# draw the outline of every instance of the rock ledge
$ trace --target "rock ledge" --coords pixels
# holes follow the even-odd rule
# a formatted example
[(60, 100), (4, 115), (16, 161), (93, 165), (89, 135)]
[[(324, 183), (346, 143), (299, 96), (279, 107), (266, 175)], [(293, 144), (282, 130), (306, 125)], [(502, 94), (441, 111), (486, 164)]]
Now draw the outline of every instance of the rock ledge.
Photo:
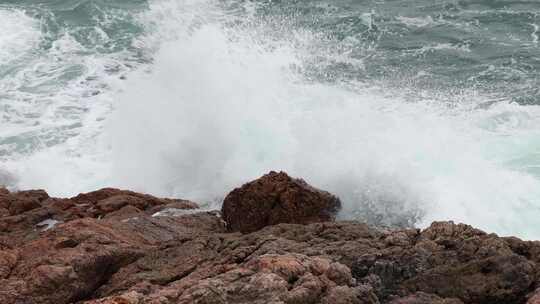
[[(104, 189), (67, 199), (52, 198), (43, 190), (12, 192), (0, 189), (0, 304), (66, 304), (71, 303), (100, 304), (207, 304), (220, 303), (243, 304), (377, 304), (381, 303), (400, 304), (540, 304), (540, 243), (523, 241), (515, 237), (504, 238), (478, 230), (468, 225), (449, 222), (435, 222), (426, 229), (379, 230), (358, 222), (333, 222), (333, 214), (325, 212), (339, 206), (337, 198), (328, 193), (309, 187), (305, 182), (274, 172), (231, 192), (222, 218), (220, 211), (198, 211), (195, 203), (183, 200), (165, 199), (129, 191)], [(256, 225), (245, 212), (248, 206), (263, 207), (255, 213), (255, 218), (264, 217), (263, 225)], [(281, 207), (280, 211), (265, 207), (270, 196)], [(300, 220), (285, 216), (282, 209), (299, 216)], [(242, 218), (247, 219), (247, 227), (237, 222)], [(238, 202), (246, 203), (235, 210), (226, 209), (237, 206)], [(48, 220), (50, 228), (37, 225)], [(301, 211), (306, 206), (313, 209)]]

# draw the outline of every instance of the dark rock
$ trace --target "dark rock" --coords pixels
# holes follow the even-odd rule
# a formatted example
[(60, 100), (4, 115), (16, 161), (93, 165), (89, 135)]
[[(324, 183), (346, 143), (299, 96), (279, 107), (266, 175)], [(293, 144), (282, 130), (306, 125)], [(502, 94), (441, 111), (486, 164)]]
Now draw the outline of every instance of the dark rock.
[(352, 266), (353, 275), (362, 281), (373, 283), (376, 282), (378, 297), (385, 298), (392, 294), (406, 294), (421, 291), (449, 298), (458, 298), (467, 303), (518, 303), (535, 283), (536, 273), (536, 264), (516, 252), (502, 239), (493, 234), (487, 234), (470, 226), (461, 224), (457, 225), (451, 222), (435, 222), (418, 236), (412, 246), (390, 246), (372, 254), (363, 254)]
[(132, 205), (140, 209), (144, 209), (160, 205), (165, 205), (173, 203), (178, 203), (183, 205), (187, 209), (198, 208), (197, 204), (186, 200), (176, 199), (158, 198), (150, 195), (137, 193), (132, 191), (115, 189), (113, 188), (105, 188), (100, 190), (83, 194), (80, 194), (70, 199), (77, 204), (101, 207), (107, 208), (107, 206), (111, 207), (116, 210), (127, 204)]
[(463, 304), (463, 302), (458, 299), (453, 298), (447, 299), (449, 298), (442, 298), (438, 296), (433, 294), (429, 294), (422, 292), (417, 293), (390, 301), (389, 304)]
[(304, 180), (291, 178), (284, 172), (270, 172), (270, 173), (235, 190), (228, 194), (223, 203), (222, 211), (224, 219), (227, 223), (229, 231), (240, 231), (246, 233), (256, 231), (264, 227), (281, 223), (292, 223), (305, 224), (317, 222), (332, 221), (341, 206), (340, 200), (331, 194), (308, 185)]
[(0, 196), (0, 208), (4, 208), (9, 210), (10, 215), (17, 215), (22, 213), (28, 211), (41, 207), (42, 202), (49, 198), (48, 194), (42, 190), (31, 190), (29, 191), (23, 191), (12, 193), (7, 192)]
[(540, 288), (538, 289), (536, 289), (530, 296), (526, 304), (540, 304)]
[(0, 195), (6, 195), (10, 193), (10, 191), (6, 188), (0, 185)]
[(127, 219), (133, 218), (143, 213), (144, 212), (136, 207), (129, 205), (127, 205), (117, 210), (109, 213), (104, 216), (105, 219), (115, 218), (119, 220), (129, 220)]

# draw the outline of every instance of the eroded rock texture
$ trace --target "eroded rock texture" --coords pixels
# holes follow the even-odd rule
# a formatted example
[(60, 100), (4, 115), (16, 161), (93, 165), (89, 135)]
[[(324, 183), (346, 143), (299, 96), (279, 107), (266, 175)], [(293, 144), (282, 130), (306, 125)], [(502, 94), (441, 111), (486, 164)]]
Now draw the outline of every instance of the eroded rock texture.
[[(50, 198), (44, 191), (0, 192), (0, 303), (15, 304), (114, 303), (118, 304), (229, 303), (235, 304), (260, 303), (334, 303), (449, 304), (538, 303), (540, 244), (488, 234), (467, 225), (448, 222), (436, 222), (426, 229), (379, 230), (358, 222), (317, 222), (308, 224), (286, 223), (265, 226), (251, 233), (232, 232), (219, 211), (196, 211), (196, 205), (188, 201), (162, 199), (127, 191), (105, 189), (68, 199)], [(174, 209), (181, 212), (160, 212), (164, 216), (152, 216), (165, 209)], [(260, 197), (265, 197), (269, 191), (264, 186)], [(313, 191), (303, 185), (298, 191)]]
[(230, 231), (253, 232), (267, 226), (282, 223), (292, 223), (305, 224), (317, 222), (332, 221), (341, 207), (341, 202), (337, 197), (327, 192), (314, 188), (301, 179), (292, 178), (283, 172), (271, 172), (262, 177), (233, 190), (224, 200), (222, 209), (224, 218)]

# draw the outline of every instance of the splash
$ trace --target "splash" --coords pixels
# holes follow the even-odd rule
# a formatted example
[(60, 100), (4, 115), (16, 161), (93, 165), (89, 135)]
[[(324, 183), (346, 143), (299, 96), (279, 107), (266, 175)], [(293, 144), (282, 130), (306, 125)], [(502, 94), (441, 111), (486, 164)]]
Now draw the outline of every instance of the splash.
[[(398, 226), (425, 225), (434, 220), (450, 219), (474, 224), (485, 229), (531, 237), (540, 235), (533, 225), (540, 211), (534, 204), (540, 199), (540, 182), (538, 172), (520, 167), (518, 158), (528, 158), (528, 165), (540, 163), (537, 154), (527, 154), (539, 149), (540, 108), (503, 103), (486, 108), (481, 106), (486, 100), (476, 94), (449, 97), (445, 100), (404, 101), (400, 96), (361, 84), (356, 85), (307, 81), (298, 72), (309, 56), (299, 41), (280, 41), (274, 44), (262, 43), (244, 29), (225, 28), (221, 23), (208, 22), (184, 32), (178, 39), (162, 45), (150, 70), (137, 72), (125, 84), (125, 91), (118, 96), (118, 105), (106, 129), (112, 148), (113, 180), (134, 189), (165, 195), (181, 196), (201, 201), (219, 200), (231, 188), (271, 170), (287, 170), (291, 175), (305, 177), (309, 182), (338, 194), (345, 204), (341, 217), (362, 219), (374, 224)], [(452, 99), (465, 100), (456, 106)]]
[(2, 21), (2, 31), (0, 34), (0, 72), (2, 72), (2, 66), (19, 59), (25, 55), (28, 51), (32, 50), (39, 41), (41, 36), (41, 33), (39, 27), (39, 22), (25, 15), (23, 11), (18, 10), (4, 9), (0, 8), (0, 18)]
[(533, 32), (531, 34), (533, 44), (538, 44), (539, 40), (539, 31), (540, 27), (536, 24), (531, 24), (532, 28), (533, 28)]
[[(12, 125), (19, 132), (17, 138), (37, 138), (39, 149), (16, 149), (22, 156), (12, 155), (2, 163), (3, 168), (18, 179), (15, 183), (22, 188), (44, 187), (53, 195), (70, 195), (106, 186), (129, 188), (158, 195), (182, 197), (218, 206), (227, 191), (270, 170), (282, 170), (339, 195), (344, 203), (341, 219), (358, 219), (382, 226), (424, 226), (435, 220), (452, 220), (468, 223), (487, 230), (539, 239), (540, 231), (535, 224), (540, 212), (540, 107), (522, 106), (503, 100), (495, 101), (476, 89), (435, 92), (415, 91), (415, 97), (385, 85), (384, 81), (368, 81), (353, 78), (341, 81), (326, 72), (345, 66), (365, 71), (368, 62), (381, 56), (372, 42), (365, 44), (356, 36), (337, 42), (311, 28), (298, 26), (296, 19), (260, 18), (252, 4), (227, 6), (213, 1), (151, 1), (148, 10), (138, 16), (146, 32), (131, 44), (144, 59), (128, 68), (123, 53), (77, 57), (89, 47), (74, 42), (72, 34), (66, 33), (40, 62), (49, 62), (55, 54), (77, 62), (84, 67), (80, 76), (66, 82), (63, 88), (35, 120), (52, 128)], [(452, 49), (472, 53), (475, 49), (466, 45), (437, 44), (426, 54)], [(372, 13), (366, 23), (366, 33), (377, 30), (379, 17)], [(86, 110), (77, 115), (60, 109), (82, 104)], [(62, 135), (60, 139), (47, 141), (54, 134)], [(73, 130), (59, 127), (74, 124)], [(110, 72), (112, 65), (120, 72)]]

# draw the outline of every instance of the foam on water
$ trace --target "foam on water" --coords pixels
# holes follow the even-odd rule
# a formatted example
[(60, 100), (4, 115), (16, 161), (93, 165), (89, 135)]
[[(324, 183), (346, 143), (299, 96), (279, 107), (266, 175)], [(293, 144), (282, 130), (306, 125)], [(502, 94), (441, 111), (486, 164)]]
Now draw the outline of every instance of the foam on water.
[[(540, 238), (536, 222), (540, 214), (540, 106), (519, 106), (505, 101), (497, 103), (477, 92), (464, 92), (439, 98), (427, 97), (411, 101), (395, 90), (359, 82), (333, 83), (305, 77), (302, 71), (318, 57), (335, 57), (310, 31), (283, 28), (284, 36), (275, 31), (269, 39), (261, 39), (263, 25), (248, 21), (235, 27), (234, 14), (225, 13), (212, 1), (171, 1), (151, 1), (149, 11), (140, 15), (149, 33), (134, 43), (140, 48), (154, 52), (152, 62), (127, 75), (127, 81), (118, 81), (118, 77), (104, 72), (105, 67), (117, 58), (92, 56), (82, 63), (99, 80), (89, 84), (108, 84), (99, 95), (83, 98), (89, 110), (74, 120), (82, 122), (75, 135), (64, 138), (62, 142), (18, 158), (11, 157), (3, 162), (4, 168), (16, 175), (21, 188), (42, 187), (57, 195), (69, 195), (103, 186), (118, 186), (165, 196), (174, 196), (205, 202), (217, 202), (232, 188), (272, 170), (283, 170), (339, 195), (345, 203), (341, 218), (357, 218), (384, 225), (426, 225), (434, 220), (454, 220), (506, 235), (513, 234), (528, 238)], [(70, 82), (64, 92), (70, 101), (85, 95), (81, 92), (95, 87), (86, 83), (80, 86)], [(40, 123), (53, 123), (55, 115), (44, 115)], [(358, 59), (341, 56), (340, 60), (358, 63)], [(57, 95), (55, 101), (65, 100)]]
[(0, 116), (0, 184), (4, 184), (12, 188), (44, 188), (52, 195), (67, 196), (101, 187), (107, 183), (109, 166), (107, 148), (101, 139), (103, 123), (111, 110), (116, 83), (121, 82), (120, 76), (130, 69), (130, 53), (126, 51), (107, 53), (100, 53), (93, 50), (101, 45), (114, 46), (114, 42), (99, 27), (95, 27), (90, 31), (91, 41), (90, 46), (85, 46), (77, 36), (81, 29), (73, 28), (55, 33), (47, 31), (47, 27), (40, 27), (40, 22), (19, 11), (11, 11), (18, 18), (29, 25), (29, 29), (18, 29), (22, 34), (16, 41), (23, 39), (26, 30), (33, 29), (37, 37), (51, 39), (50, 45), (45, 48), (30, 48), (33, 38), (20, 44), (28, 48), (27, 54), (19, 64), (9, 63), (9, 72), (2, 76), (0, 83), (0, 108), (4, 111), (4, 115)]
[[(447, 100), (426, 100), (410, 103), (400, 98), (398, 94), (383, 94), (379, 89), (307, 82), (296, 72), (306, 55), (296, 41), (271, 45), (255, 42), (248, 33), (224, 28), (218, 23), (207, 22), (184, 32), (179, 39), (162, 45), (150, 70), (138, 72), (129, 79), (106, 129), (112, 147), (113, 181), (128, 187), (162, 195), (173, 195), (204, 201), (222, 197), (229, 189), (270, 170), (285, 170), (295, 176), (305, 177), (309, 182), (338, 194), (345, 203), (342, 218), (362, 218), (380, 224), (406, 225), (420, 218), (419, 225), (425, 225), (434, 220), (452, 219), (504, 234), (517, 234), (524, 237), (540, 237), (540, 232), (534, 225), (540, 213), (540, 176), (534, 168), (525, 169), (519, 159), (526, 161), (527, 166), (539, 164), (540, 134), (540, 107), (502, 103), (483, 108), (484, 98), (475, 94), (451, 97)], [(457, 106), (451, 100), (462, 100)]]
[(415, 18), (402, 16), (397, 16), (396, 19), (407, 26), (419, 27), (419, 28), (434, 24), (435, 22), (431, 16)]
[(6, 64), (25, 55), (25, 53), (33, 49), (39, 41), (41, 34), (38, 21), (26, 16), (23, 11), (18, 10), (4, 9), (0, 8), (0, 20), (2, 20), (2, 30), (0, 33), (0, 73), (2, 65)]
[(534, 44), (538, 44), (539, 40), (539, 31), (540, 27), (536, 24), (531, 24), (532, 28), (533, 28), (533, 32), (531, 33), (532, 41)]
[(459, 45), (448, 43), (442, 43), (434, 45), (426, 46), (425, 46), (413, 52), (417, 55), (422, 55), (428, 52), (438, 51), (443, 50), (457, 51), (461, 52), (470, 53), (471, 51), (468, 45), (467, 44), (463, 44)]

